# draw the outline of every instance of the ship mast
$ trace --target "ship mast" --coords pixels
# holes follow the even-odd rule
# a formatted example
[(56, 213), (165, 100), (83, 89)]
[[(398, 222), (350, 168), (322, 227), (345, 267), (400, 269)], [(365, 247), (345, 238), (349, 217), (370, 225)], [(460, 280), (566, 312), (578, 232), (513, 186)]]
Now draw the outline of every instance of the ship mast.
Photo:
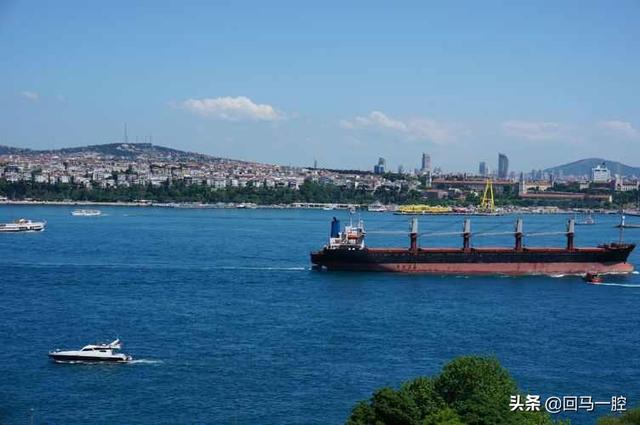
[(418, 249), (417, 243), (418, 235), (418, 222), (417, 218), (413, 217), (411, 221), (410, 238), (410, 251), (415, 253)]
[(463, 228), (463, 250), (467, 253), (470, 249), (471, 226), (471, 223), (469, 219), (465, 219), (464, 221)]
[(567, 231), (567, 250), (569, 251), (573, 251), (574, 249), (574, 243), (575, 225), (575, 221), (574, 219), (570, 219), (568, 220)]
[(516, 222), (515, 231), (515, 250), (518, 251), (522, 251), (523, 247), (522, 238), (523, 240), (523, 220), (522, 218), (518, 218)]

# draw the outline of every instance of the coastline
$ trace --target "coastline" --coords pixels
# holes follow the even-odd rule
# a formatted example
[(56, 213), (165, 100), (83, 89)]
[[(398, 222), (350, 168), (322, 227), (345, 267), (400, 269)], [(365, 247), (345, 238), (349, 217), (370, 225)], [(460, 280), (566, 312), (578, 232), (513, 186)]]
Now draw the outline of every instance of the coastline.
[[(198, 209), (307, 209), (332, 211), (347, 210), (366, 211), (374, 213), (393, 213), (398, 215), (415, 216), (441, 216), (450, 215), (463, 216), (488, 215), (480, 213), (447, 212), (412, 214), (397, 212), (397, 205), (389, 205), (385, 211), (367, 211), (368, 204), (343, 204), (307, 203), (273, 204), (264, 205), (248, 203), (219, 203), (213, 204), (180, 202), (163, 203), (148, 201), (111, 202), (89, 201), (53, 201), (31, 200), (13, 200), (1, 199), (0, 206), (49, 206), (72, 207), (78, 206), (107, 207), (138, 207), (171, 208)], [(598, 214), (620, 214), (618, 209), (595, 209), (587, 210), (583, 208), (565, 209), (554, 207), (522, 207), (508, 206), (498, 213), (489, 215), (536, 214), (583, 214), (587, 212)]]

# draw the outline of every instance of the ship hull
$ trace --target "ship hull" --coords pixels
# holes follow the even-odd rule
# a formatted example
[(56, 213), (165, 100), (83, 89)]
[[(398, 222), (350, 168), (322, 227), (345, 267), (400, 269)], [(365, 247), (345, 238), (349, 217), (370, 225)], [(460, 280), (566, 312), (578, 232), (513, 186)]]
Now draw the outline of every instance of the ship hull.
[(58, 363), (126, 363), (131, 361), (130, 357), (122, 356), (102, 356), (70, 355), (53, 353), (49, 353), (49, 357), (54, 361)]
[(449, 275), (547, 275), (596, 273), (601, 274), (628, 273), (633, 272), (633, 265), (627, 262), (628, 256), (635, 246), (634, 245), (610, 245), (593, 248), (580, 248), (573, 250), (550, 248), (524, 249), (518, 251), (514, 249), (473, 249), (465, 251), (461, 249), (420, 249), (414, 252), (404, 249), (367, 249), (357, 250), (325, 249), (311, 254), (311, 261), (317, 267), (332, 270), (391, 272)]

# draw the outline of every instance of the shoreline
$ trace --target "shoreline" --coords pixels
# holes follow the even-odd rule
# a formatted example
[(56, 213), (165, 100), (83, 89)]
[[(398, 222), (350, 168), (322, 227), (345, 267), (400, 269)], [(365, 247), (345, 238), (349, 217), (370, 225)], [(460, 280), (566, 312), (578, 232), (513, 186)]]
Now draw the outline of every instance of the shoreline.
[(587, 210), (583, 208), (569, 209), (562, 209), (555, 207), (535, 207), (529, 208), (507, 207), (502, 211), (494, 214), (449, 212), (410, 214), (397, 212), (397, 206), (394, 205), (383, 211), (367, 211), (368, 205), (356, 204), (349, 204), (299, 203), (263, 205), (248, 203), (220, 203), (214, 204), (169, 202), (165, 203), (146, 201), (118, 202), (83, 201), (66, 201), (10, 200), (4, 199), (0, 201), (0, 206), (41, 206), (80, 207), (84, 206), (101, 207), (135, 207), (203, 209), (303, 209), (333, 211), (343, 210), (348, 211), (354, 209), (360, 212), (383, 213), (392, 213), (396, 215), (417, 216), (442, 216), (446, 215), (467, 216), (494, 216), (518, 214), (584, 214), (588, 212), (595, 214), (620, 214), (618, 209), (601, 209)]

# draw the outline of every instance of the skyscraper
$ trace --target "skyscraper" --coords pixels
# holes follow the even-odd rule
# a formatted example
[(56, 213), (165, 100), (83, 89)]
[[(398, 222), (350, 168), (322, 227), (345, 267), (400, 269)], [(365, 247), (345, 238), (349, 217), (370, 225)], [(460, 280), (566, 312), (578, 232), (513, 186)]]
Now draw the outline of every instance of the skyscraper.
[(386, 161), (384, 158), (380, 157), (378, 161), (377, 165), (374, 166), (374, 173), (377, 174), (384, 174), (385, 172)]
[(421, 172), (427, 172), (431, 171), (431, 158), (429, 154), (425, 153), (422, 154)]
[(487, 176), (488, 172), (487, 171), (487, 166), (485, 161), (481, 161), (479, 164), (479, 175), (485, 177), (483, 176)]
[(508, 157), (505, 154), (499, 153), (498, 158), (498, 178), (501, 179), (506, 179), (508, 175), (508, 171), (509, 165)]

